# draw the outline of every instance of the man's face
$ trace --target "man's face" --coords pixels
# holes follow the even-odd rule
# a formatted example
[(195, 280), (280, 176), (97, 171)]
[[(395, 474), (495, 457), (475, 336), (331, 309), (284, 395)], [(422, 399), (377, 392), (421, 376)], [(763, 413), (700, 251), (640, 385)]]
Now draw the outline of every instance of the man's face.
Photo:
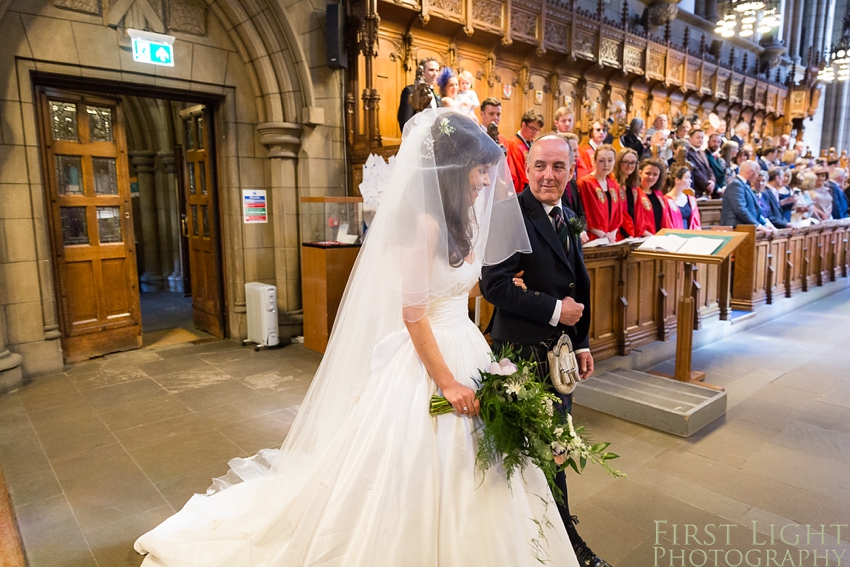
[(606, 129), (602, 123), (598, 122), (594, 122), (592, 126), (591, 138), (596, 145), (602, 144), (606, 136)]
[(758, 165), (751, 161), (748, 161), (744, 163), (747, 164), (741, 166), (742, 171), (742, 175), (752, 186), (759, 174), (760, 169), (759, 169)]
[(561, 139), (546, 137), (534, 143), (528, 155), (526, 167), (529, 184), (529, 188), (536, 199), (546, 205), (557, 205), (561, 200), (571, 173), (572, 165), (569, 150), (565, 141)]
[(718, 134), (713, 134), (709, 139), (708, 144), (708, 148), (712, 153), (717, 151), (720, 149), (722, 140), (721, 136)]
[(560, 116), (556, 122), (556, 127), (558, 132), (565, 133), (571, 132), (574, 124), (574, 115), (568, 113)]
[(423, 72), (422, 78), (425, 83), (429, 85), (434, 85), (436, 81), (439, 74), (440, 68), (439, 64), (435, 61), (432, 60), (427, 62), (424, 67)]
[(486, 105), (481, 113), (481, 123), (486, 128), (492, 123), (499, 125), (502, 110), (500, 105)]
[(691, 147), (697, 150), (702, 147), (704, 139), (704, 133), (701, 131), (697, 131), (692, 133), (689, 139)]
[(539, 123), (533, 121), (527, 123), (523, 122), (521, 125), (521, 134), (524, 140), (531, 141), (538, 135), (542, 127)]

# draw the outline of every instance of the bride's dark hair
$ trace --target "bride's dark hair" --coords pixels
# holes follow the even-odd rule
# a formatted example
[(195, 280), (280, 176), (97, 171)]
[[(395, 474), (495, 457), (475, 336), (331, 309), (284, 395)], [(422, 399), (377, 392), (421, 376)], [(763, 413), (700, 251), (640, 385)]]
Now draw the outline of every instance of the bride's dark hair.
[(451, 266), (458, 267), (470, 253), (473, 245), (474, 227), (476, 220), (468, 200), (471, 189), (469, 178), (469, 174), (472, 169), (481, 165), (496, 164), (503, 156), (502, 151), (484, 131), (471, 119), (458, 113), (447, 113), (437, 119), (431, 128), (437, 177), (446, 225), (449, 262)]

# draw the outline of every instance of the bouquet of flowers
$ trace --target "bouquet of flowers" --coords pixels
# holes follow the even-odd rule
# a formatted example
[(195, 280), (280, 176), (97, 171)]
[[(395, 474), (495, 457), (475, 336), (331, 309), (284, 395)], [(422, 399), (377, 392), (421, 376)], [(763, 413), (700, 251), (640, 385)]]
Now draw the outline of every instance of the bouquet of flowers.
[[(508, 348), (497, 362), (492, 362), (486, 370), (480, 370), (479, 390), (476, 395), (480, 403), (483, 426), (476, 461), (483, 472), (499, 462), (504, 465), (508, 482), (517, 471), (521, 471), (531, 462), (543, 471), (555, 497), (560, 503), (564, 497), (554, 484), (556, 473), (569, 467), (580, 473), (589, 461), (597, 463), (614, 476), (625, 476), (608, 465), (608, 461), (619, 456), (606, 451), (610, 443), (590, 444), (580, 437), (584, 426), (574, 427), (571, 416), (567, 414), (565, 419), (555, 413), (555, 406), (561, 400), (550, 392), (548, 386), (537, 379), (536, 362), (522, 359), (511, 361), (513, 353)], [(451, 404), (442, 396), (432, 396), (430, 414), (439, 415), (453, 411)]]

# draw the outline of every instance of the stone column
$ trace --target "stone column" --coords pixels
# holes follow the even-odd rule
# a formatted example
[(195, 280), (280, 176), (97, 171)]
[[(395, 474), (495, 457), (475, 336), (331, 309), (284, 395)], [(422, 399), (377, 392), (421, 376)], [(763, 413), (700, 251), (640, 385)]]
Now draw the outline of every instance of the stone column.
[(13, 353), (6, 349), (6, 344), (7, 336), (5, 310), (0, 307), (0, 394), (21, 386), (23, 377), (21, 366), (23, 359), (19, 354)]
[(717, 11), (717, 0), (705, 0), (704, 7), (704, 18), (711, 22), (712, 24), (716, 23), (719, 18)]
[(813, 45), (814, 47), (814, 52), (822, 57), (824, 53), (824, 45), (826, 34), (826, 23), (828, 19), (827, 8), (827, 0), (817, 0), (815, 15), (815, 24)]
[(301, 311), (300, 243), (299, 195), (297, 173), (298, 155), (301, 145), (301, 136), (303, 128), (300, 124), (282, 122), (258, 123), (257, 128), (262, 144), (268, 148), (269, 154), (271, 177), (270, 197), (274, 226), (274, 236), (276, 283), (278, 290), (278, 306), (281, 314)]
[(183, 292), (183, 283), (180, 233), (179, 210), (175, 169), (175, 160), (173, 152), (160, 152), (160, 157), (163, 168), (163, 180), (165, 195), (165, 203), (168, 222), (168, 240), (170, 255), (170, 264), (168, 268), (168, 289), (173, 292)]
[(802, 58), (801, 51), (802, 32), (804, 0), (793, 0), (793, 15), (789, 46), (790, 44), (789, 55), (793, 61), (799, 64)]
[(149, 151), (132, 151), (129, 155), (134, 166), (138, 180), (141, 217), (140, 221), (142, 227), (145, 271), (140, 278), (142, 292), (157, 291), (163, 288), (163, 276), (160, 266), (159, 241), (157, 212), (156, 191), (154, 175), (155, 171), (155, 152)]

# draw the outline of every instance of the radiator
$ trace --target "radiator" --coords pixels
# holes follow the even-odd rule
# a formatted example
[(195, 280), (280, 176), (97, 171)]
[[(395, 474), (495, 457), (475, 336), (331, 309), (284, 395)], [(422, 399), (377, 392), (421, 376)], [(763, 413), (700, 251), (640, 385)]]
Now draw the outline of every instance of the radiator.
[(277, 299), (276, 286), (253, 282), (245, 284), (248, 334), (248, 341), (263, 346), (274, 346), (279, 343), (278, 328)]

